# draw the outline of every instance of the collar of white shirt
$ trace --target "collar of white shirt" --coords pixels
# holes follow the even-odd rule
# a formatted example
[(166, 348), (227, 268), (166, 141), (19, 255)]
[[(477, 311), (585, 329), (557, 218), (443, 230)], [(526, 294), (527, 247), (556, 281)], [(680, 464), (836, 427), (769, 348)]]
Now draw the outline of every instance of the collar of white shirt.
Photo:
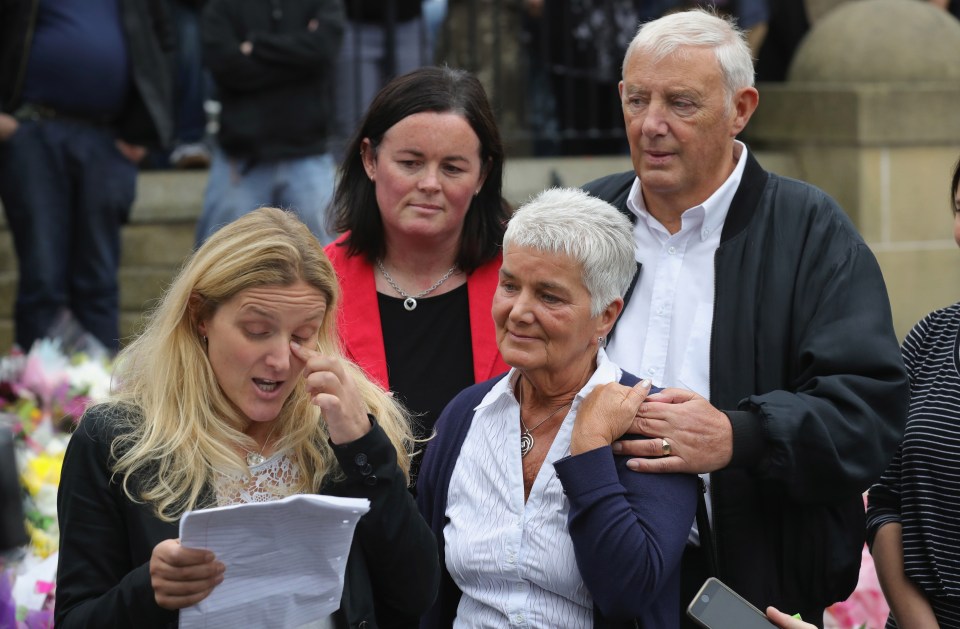
[[(701, 204), (685, 211), (683, 215), (686, 227), (688, 219), (696, 220), (702, 215), (702, 227), (700, 231), (701, 240), (705, 240), (717, 230), (722, 229), (726, 217), (734, 196), (742, 178), (746, 162), (747, 148), (742, 142), (734, 140), (734, 156), (736, 163), (734, 170), (719, 188), (706, 200)], [(646, 208), (641, 189), (641, 180), (636, 176), (627, 199), (627, 208), (640, 220), (644, 220), (652, 230), (665, 230), (655, 218), (649, 214)]]

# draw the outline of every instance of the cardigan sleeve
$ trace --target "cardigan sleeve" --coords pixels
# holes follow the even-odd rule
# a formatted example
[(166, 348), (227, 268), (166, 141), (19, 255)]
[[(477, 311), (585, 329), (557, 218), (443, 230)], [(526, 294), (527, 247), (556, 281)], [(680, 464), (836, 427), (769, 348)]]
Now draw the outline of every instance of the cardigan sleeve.
[(626, 469), (626, 457), (615, 457), (608, 446), (560, 459), (554, 466), (570, 505), (568, 524), (580, 573), (598, 608), (607, 619), (629, 619), (644, 615), (648, 607), (675, 578), (696, 510), (698, 485), (696, 476), (684, 474), (639, 474)]
[[(109, 453), (112, 432), (109, 428), (109, 415), (101, 405), (87, 412), (70, 440), (65, 455), (58, 494), (58, 514), (60, 530), (60, 545), (55, 606), (55, 623), (58, 628), (162, 627), (175, 626), (178, 613), (160, 607), (155, 600), (149, 573), (149, 552), (137, 557), (133, 529), (138, 523), (130, 520), (130, 508), (137, 508), (125, 495), (109, 469)], [(177, 535), (174, 525), (171, 537)]]
[(347, 478), (330, 487), (324, 494), (368, 498), (372, 507), (358, 522), (351, 556), (358, 550), (367, 568), (379, 619), (409, 618), (411, 623), (432, 604), (436, 595), (439, 578), (439, 565), (435, 538), (418, 511), (413, 498), (408, 490), (405, 477), (398, 465), (394, 447), (380, 426), (374, 422), (373, 428), (364, 436), (350, 443), (334, 447), (334, 452)]

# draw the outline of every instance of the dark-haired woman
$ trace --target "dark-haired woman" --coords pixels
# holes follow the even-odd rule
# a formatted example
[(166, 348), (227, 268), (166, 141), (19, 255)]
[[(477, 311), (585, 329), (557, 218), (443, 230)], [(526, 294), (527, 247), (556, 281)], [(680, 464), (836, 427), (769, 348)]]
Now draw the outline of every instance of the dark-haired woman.
[(335, 198), (335, 230), (344, 234), (325, 249), (338, 274), (344, 297), (337, 321), (345, 351), (373, 380), (390, 389), (415, 415), (415, 438), (428, 437), (441, 410), (463, 388), (508, 370), (498, 351), (490, 310), (497, 284), (501, 243), (509, 208), (502, 199), (504, 151), (488, 99), (479, 81), (467, 72), (443, 67), (425, 67), (396, 78), (377, 94), (347, 149)]

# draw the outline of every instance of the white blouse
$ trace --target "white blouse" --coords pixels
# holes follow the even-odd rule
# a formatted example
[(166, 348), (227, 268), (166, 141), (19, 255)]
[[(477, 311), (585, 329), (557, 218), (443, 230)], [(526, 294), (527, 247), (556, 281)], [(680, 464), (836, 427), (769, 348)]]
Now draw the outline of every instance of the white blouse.
[(492, 388), (478, 406), (450, 480), (446, 511), (449, 523), (443, 528), (447, 569), (462, 593), (454, 628), (492, 627), (571, 628), (593, 626), (593, 601), (579, 574), (567, 525), (568, 505), (552, 462), (570, 455), (569, 446), (576, 414), (583, 398), (598, 384), (620, 380), (621, 371), (600, 350), (597, 370), (577, 395), (552, 444), (525, 503), (520, 444), (519, 405), (513, 393), (518, 372), (513, 370)]

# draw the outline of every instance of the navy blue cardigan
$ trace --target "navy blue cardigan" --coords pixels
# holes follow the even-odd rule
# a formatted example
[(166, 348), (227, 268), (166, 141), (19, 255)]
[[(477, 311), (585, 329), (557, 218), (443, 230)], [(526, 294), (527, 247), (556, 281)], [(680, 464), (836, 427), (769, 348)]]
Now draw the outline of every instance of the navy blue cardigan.
[[(696, 511), (698, 484), (695, 474), (641, 474), (626, 469), (628, 457), (614, 456), (609, 446), (559, 460), (553, 464), (570, 504), (568, 525), (580, 573), (594, 600), (594, 628), (639, 627), (666, 629), (679, 627), (679, 571), (681, 557)], [(445, 513), (449, 482), (474, 415), (474, 408), (505, 374), (465, 389), (447, 405), (436, 425), (436, 434), (426, 451), (417, 486), (417, 502), (425, 519), (437, 536), (442, 574), (439, 598), (421, 622), (421, 629), (447, 629), (453, 624), (461, 594), (445, 567), (443, 530), (447, 521)], [(638, 378), (624, 372), (621, 383), (632, 386)]]

